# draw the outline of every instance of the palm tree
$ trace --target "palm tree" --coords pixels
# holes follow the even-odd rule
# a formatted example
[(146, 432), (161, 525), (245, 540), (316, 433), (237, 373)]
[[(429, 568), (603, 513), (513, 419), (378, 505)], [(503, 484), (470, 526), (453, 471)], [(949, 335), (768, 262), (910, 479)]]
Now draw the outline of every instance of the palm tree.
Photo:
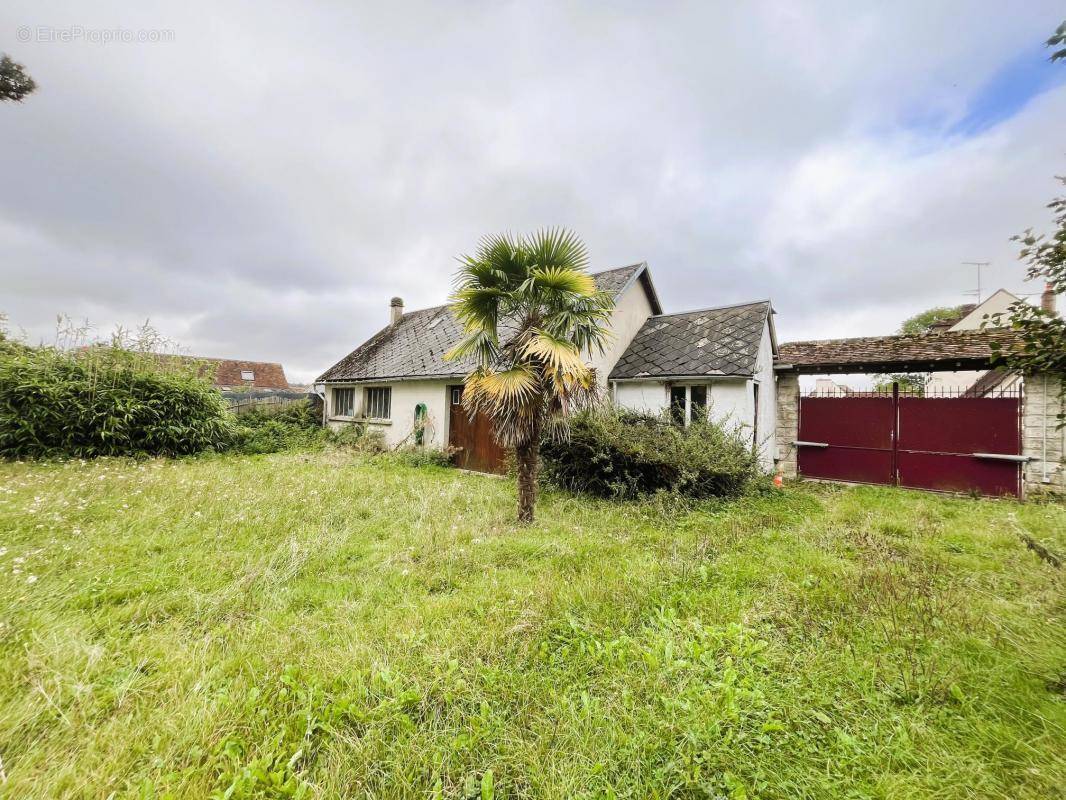
[(451, 307), (464, 328), (464, 337), (445, 357), (451, 360), (469, 360), (475, 368), (466, 376), (463, 404), (467, 414), (485, 413), (492, 422), (495, 436), (500, 445), (515, 449), (518, 474), (518, 521), (533, 521), (541, 436), (566, 436), (568, 415), (596, 400), (595, 377), (582, 356), (603, 350), (610, 335), (607, 325), (614, 297), (598, 290), (587, 270), (588, 256), (584, 243), (572, 232), (554, 228), (526, 236), (505, 234), (482, 238), (474, 255), (461, 256)]

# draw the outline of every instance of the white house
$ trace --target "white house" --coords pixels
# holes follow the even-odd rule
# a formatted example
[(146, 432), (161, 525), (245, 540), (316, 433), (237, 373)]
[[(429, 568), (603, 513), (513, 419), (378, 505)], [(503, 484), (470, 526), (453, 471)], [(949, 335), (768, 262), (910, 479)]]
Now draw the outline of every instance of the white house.
[[(705, 409), (716, 418), (739, 427), (758, 444), (766, 468), (772, 467), (775, 448), (776, 388), (772, 362), (777, 349), (770, 303), (766, 301), (664, 315), (646, 264), (641, 263), (594, 274), (598, 289), (613, 293), (616, 304), (610, 320), (612, 340), (605, 353), (589, 354), (588, 360), (604, 393), (622, 407), (656, 413), (670, 411), (679, 422), (686, 424)], [(357, 421), (382, 431), (389, 446), (420, 443), (433, 448), (453, 447), (459, 451), (459, 465), (491, 471), (500, 469), (504, 457), (485, 420), (469, 420), (461, 406), (463, 378), (474, 368), (471, 363), (445, 361), (442, 356), (461, 339), (461, 327), (447, 305), (404, 313), (400, 298), (392, 299), (390, 324), (323, 373), (315, 383), (324, 396), (326, 422), (335, 427)]]
[[(926, 389), (934, 391), (967, 391), (972, 389), (984, 394), (1005, 388), (1007, 382), (1012, 384), (1020, 380), (1019, 376), (1014, 376), (1003, 370), (977, 371), (966, 370), (961, 371), (933, 373)], [(980, 329), (984, 324), (993, 326), (1007, 324), (1005, 316), (998, 321), (992, 318), (995, 314), (1006, 314), (1010, 306), (1019, 300), (1017, 296), (1003, 289), (999, 289), (978, 305), (968, 305), (963, 307), (964, 313), (958, 318), (937, 327), (934, 332), (972, 330)]]

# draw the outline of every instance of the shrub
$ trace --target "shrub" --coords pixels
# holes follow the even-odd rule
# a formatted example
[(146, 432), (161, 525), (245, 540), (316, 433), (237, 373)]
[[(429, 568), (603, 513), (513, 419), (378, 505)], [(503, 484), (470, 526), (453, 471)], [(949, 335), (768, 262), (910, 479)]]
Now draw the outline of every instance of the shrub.
[(63, 456), (88, 457), (122, 455), (180, 455), (224, 448), (232, 438), (233, 427), (219, 392), (197, 374), (200, 365), (183, 359), (165, 359), (148, 352), (130, 350), (118, 335), (111, 343), (78, 348), (8, 346), (0, 349), (0, 456), (17, 458)]
[(305, 400), (278, 407), (263, 406), (254, 408), (239, 415), (236, 419), (235, 433), (230, 448), (236, 452), (250, 454), (263, 454), (295, 449), (303, 449), (321, 447), (328, 437), (310, 403)]
[(406, 446), (395, 451), (395, 457), (399, 462), (411, 467), (422, 467), (429, 466), (448, 467), (452, 466), (452, 451), (427, 447), (411, 446)]
[(371, 429), (368, 425), (357, 423), (349, 423), (332, 433), (330, 438), (336, 445), (365, 453), (381, 453), (388, 450), (383, 432), (377, 429)]
[(738, 429), (709, 422), (680, 427), (663, 418), (623, 411), (607, 407), (584, 412), (571, 419), (569, 440), (559, 442), (545, 441), (541, 448), (545, 480), (568, 490), (612, 498), (633, 498), (659, 491), (668, 491), (695, 498), (737, 495), (761, 472), (756, 454), (750, 443)]

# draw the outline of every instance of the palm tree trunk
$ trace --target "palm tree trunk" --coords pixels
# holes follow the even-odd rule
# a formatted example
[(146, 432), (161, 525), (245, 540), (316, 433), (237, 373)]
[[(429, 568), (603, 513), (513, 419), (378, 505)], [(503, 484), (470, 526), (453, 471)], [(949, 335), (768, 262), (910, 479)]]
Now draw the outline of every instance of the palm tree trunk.
[(536, 497), (536, 490), (537, 472), (539, 457), (539, 441), (535, 439), (530, 443), (516, 447), (516, 451), (518, 494), (518, 522), (523, 523), (533, 523)]

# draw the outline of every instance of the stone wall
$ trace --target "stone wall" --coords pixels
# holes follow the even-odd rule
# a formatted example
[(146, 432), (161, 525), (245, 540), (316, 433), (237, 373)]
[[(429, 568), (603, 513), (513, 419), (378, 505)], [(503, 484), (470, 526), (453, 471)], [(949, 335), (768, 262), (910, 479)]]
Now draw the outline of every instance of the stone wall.
[(1060, 394), (1060, 378), (1042, 373), (1026, 377), (1022, 424), (1023, 454), (1033, 458), (1022, 468), (1025, 496), (1048, 492), (1066, 493), (1066, 429), (1057, 429), (1057, 416), (1062, 410)]
[(795, 478), (797, 474), (797, 453), (794, 443), (798, 438), (798, 422), (800, 389), (799, 376), (795, 374), (779, 373), (777, 377), (777, 425), (776, 438), (777, 450), (776, 459), (778, 467), (786, 478)]

